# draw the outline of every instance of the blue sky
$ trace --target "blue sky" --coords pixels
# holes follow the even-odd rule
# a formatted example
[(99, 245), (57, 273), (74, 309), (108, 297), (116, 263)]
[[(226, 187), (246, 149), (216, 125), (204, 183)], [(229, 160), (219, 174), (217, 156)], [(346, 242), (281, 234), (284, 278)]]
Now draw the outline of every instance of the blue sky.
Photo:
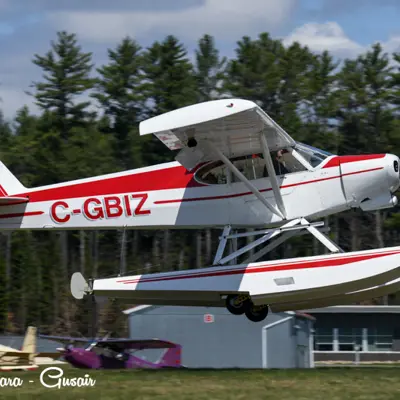
[(33, 80), (40, 80), (41, 72), (31, 61), (34, 53), (45, 54), (58, 29), (76, 33), (84, 50), (93, 52), (93, 60), (98, 66), (107, 61), (107, 48), (114, 47), (123, 36), (130, 35), (146, 46), (168, 34), (176, 34), (191, 53), (198, 38), (205, 33), (213, 34), (221, 51), (226, 56), (232, 56), (236, 41), (244, 35), (254, 37), (265, 31), (289, 44), (294, 41), (299, 41), (317, 52), (327, 49), (339, 58), (354, 57), (375, 42), (380, 41), (387, 52), (400, 51), (400, 0), (168, 0), (56, 0), (0, 0), (0, 88), (1, 108), (7, 118), (12, 118), (16, 110), (25, 104), (29, 105), (32, 111), (36, 111), (31, 98), (25, 94)]

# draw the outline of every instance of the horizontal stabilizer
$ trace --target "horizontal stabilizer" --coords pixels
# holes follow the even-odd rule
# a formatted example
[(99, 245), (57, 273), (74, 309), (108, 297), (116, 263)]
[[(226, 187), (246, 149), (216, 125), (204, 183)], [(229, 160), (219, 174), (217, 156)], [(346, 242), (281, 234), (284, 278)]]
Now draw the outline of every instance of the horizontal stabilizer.
[(60, 352), (42, 352), (35, 354), (35, 357), (44, 358), (50, 358), (57, 359), (61, 357)]
[(0, 206), (16, 205), (19, 204), (27, 203), (29, 202), (29, 198), (23, 197), (0, 197)]
[(3, 357), (16, 357), (25, 358), (29, 358), (30, 354), (31, 353), (26, 352), (14, 351), (7, 351), (5, 352), (0, 352), (0, 358)]

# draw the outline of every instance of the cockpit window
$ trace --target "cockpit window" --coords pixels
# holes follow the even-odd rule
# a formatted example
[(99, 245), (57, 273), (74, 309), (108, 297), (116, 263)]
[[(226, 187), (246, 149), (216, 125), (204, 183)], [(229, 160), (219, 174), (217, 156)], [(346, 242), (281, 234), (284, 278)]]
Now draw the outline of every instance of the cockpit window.
[(317, 148), (301, 143), (298, 142), (295, 147), (295, 150), (314, 168), (318, 166), (321, 163), (328, 157), (333, 155), (333, 154)]
[[(225, 165), (222, 161), (214, 161), (203, 166), (196, 172), (195, 177), (200, 183), (213, 184), (225, 184), (229, 182), (241, 182)], [(264, 154), (256, 154), (252, 155), (237, 157), (230, 160), (237, 169), (249, 180), (254, 180), (268, 177), (268, 173), (263, 155)], [(271, 152), (271, 155), (276, 176), (307, 170), (292, 154), (292, 153), (285, 150), (281, 150), (277, 152)]]
[[(231, 176), (230, 182), (240, 182), (240, 180), (234, 175), (231, 172), (222, 161), (216, 161), (207, 164), (199, 169), (196, 174), (196, 178), (200, 183), (215, 184), (224, 184), (228, 183), (228, 176)], [(264, 160), (261, 154), (247, 156), (239, 157), (230, 160), (234, 165), (247, 179), (252, 180), (268, 176)]]

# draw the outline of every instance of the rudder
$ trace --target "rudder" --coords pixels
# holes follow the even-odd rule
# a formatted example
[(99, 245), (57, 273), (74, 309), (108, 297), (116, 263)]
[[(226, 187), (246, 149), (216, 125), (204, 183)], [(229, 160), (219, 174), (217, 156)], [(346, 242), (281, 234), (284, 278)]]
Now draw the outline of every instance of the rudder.
[(6, 167), (4, 163), (0, 161), (0, 197), (8, 197), (14, 194), (23, 193), (26, 189), (10, 170)]
[(181, 348), (180, 344), (175, 346), (177, 347), (169, 348), (167, 350), (160, 359), (158, 363), (170, 367), (180, 367), (182, 366), (181, 361)]

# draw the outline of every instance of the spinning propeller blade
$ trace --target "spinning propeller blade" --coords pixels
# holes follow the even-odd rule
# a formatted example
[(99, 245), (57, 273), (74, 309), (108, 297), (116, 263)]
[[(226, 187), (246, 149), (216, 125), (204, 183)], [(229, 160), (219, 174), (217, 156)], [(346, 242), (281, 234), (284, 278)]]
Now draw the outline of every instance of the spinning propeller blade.
[(83, 299), (84, 295), (88, 293), (90, 288), (88, 283), (80, 272), (76, 272), (71, 276), (70, 287), (71, 293), (74, 298), (79, 300)]
[[(98, 339), (94, 339), (89, 345), (89, 346), (85, 348), (85, 351), (91, 351), (97, 344), (99, 340)], [(106, 340), (110, 335), (110, 334), (108, 331), (103, 337), (101, 340)], [(95, 336), (98, 337), (98, 335)]]

